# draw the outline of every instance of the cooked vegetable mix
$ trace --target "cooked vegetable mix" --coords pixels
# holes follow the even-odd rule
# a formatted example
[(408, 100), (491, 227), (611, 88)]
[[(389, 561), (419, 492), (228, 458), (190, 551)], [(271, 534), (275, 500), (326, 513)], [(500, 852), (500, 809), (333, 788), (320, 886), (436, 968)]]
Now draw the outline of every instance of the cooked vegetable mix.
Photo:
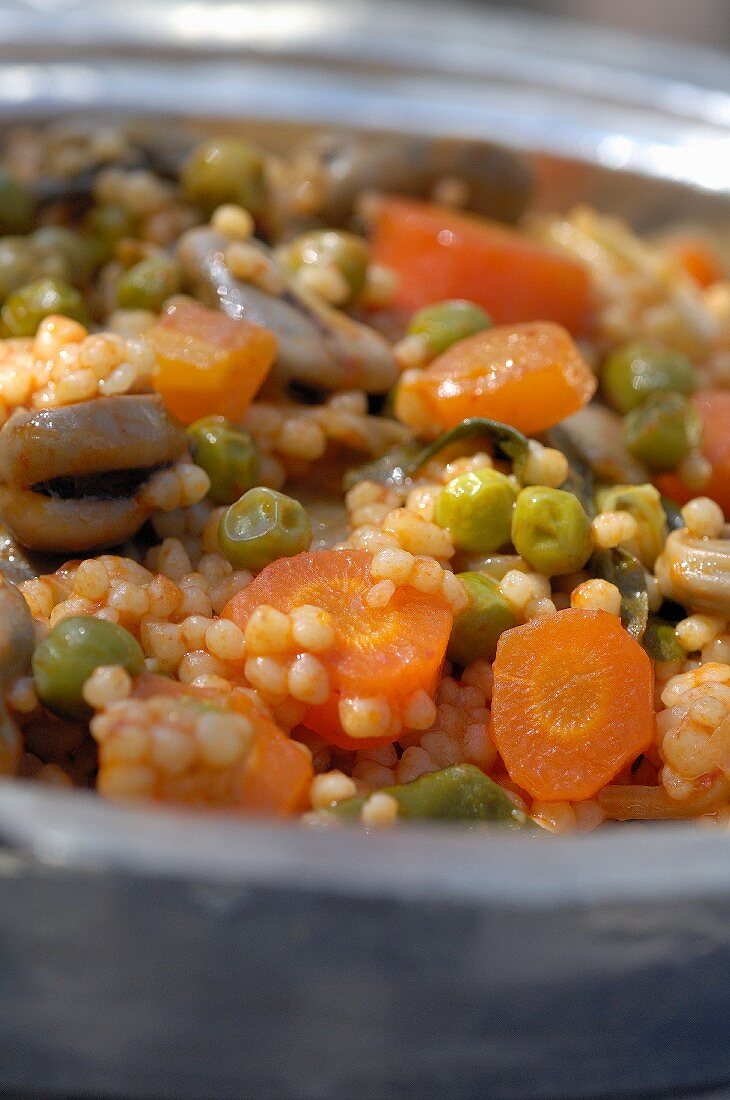
[[(103, 798), (288, 818), (335, 828), (449, 821), (487, 830), (586, 831), (609, 821), (677, 819), (730, 820), (730, 450), (730, 278), (721, 247), (698, 228), (641, 241), (624, 225), (586, 208), (502, 225), (495, 189), (475, 177), (458, 186), (458, 155), (421, 152), (422, 167), (406, 180), (393, 142), (313, 136), (309, 149), (274, 154), (235, 135), (209, 136), (158, 175), (131, 134), (118, 133), (119, 164), (79, 164), (85, 194), (70, 203), (64, 181), (33, 177), (31, 166), (53, 164), (63, 137), (25, 128), (0, 159), (0, 776), (96, 789)], [(437, 201), (463, 194), (472, 211)]]

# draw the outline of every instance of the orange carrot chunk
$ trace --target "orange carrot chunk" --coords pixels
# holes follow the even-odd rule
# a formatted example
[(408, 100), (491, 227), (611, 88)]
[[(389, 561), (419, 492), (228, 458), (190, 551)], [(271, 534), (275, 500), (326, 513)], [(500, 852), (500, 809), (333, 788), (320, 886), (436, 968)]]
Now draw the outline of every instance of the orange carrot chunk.
[(496, 327), (482, 331), (450, 347), (423, 370), (405, 372), (397, 392), (395, 409), (399, 417), (418, 431), (452, 428), (470, 416), (486, 417), (510, 424), (528, 435), (543, 431), (587, 405), (596, 388), (596, 379), (566, 330), (551, 322), (534, 322), (527, 324)]
[(703, 289), (726, 277), (726, 272), (721, 259), (711, 241), (701, 234), (679, 233), (665, 240), (665, 248), (674, 257), (685, 272)]
[(536, 799), (550, 801), (589, 799), (652, 743), (654, 736), (653, 679), (651, 661), (640, 645), (624, 630), (618, 618), (602, 611), (567, 609), (504, 632), (499, 640), (494, 668), (493, 737), (512, 780)]
[[(424, 594), (409, 586), (399, 586), (385, 607), (370, 607), (365, 597), (374, 583), (370, 575), (371, 556), (363, 550), (322, 550), (280, 559), (270, 564), (245, 588), (230, 600), (222, 614), (244, 629), (253, 611), (263, 603), (287, 614), (301, 605), (315, 605), (330, 614), (335, 636), (334, 645), (315, 654), (328, 673), (330, 694), (324, 703), (308, 706), (303, 724), (319, 733), (331, 743), (349, 748), (361, 748), (395, 741), (401, 729), (403, 709), (409, 698), (422, 689), (433, 695), (454, 619), (448, 604), (441, 592)], [(347, 720), (354, 710), (363, 720)]]
[(690, 490), (676, 474), (664, 474), (656, 478), (657, 485), (663, 494), (681, 504), (696, 496), (706, 496), (716, 501), (724, 511), (726, 517), (730, 517), (730, 392), (706, 390), (695, 395), (692, 399), (702, 418), (703, 424), (702, 452), (712, 466), (712, 473), (709, 483), (700, 489)]
[(559, 322), (573, 332), (584, 331), (591, 312), (590, 277), (584, 265), (500, 223), (457, 212), (444, 207), (390, 196), (379, 202), (373, 225), (372, 248), (373, 259), (396, 272), (399, 284), (395, 306), (412, 311), (441, 300), (463, 298), (482, 306), (498, 325), (542, 318)]
[(228, 696), (211, 689), (201, 689), (146, 672), (136, 679), (132, 697), (107, 713), (100, 748), (99, 784), (102, 793), (123, 798), (128, 761), (119, 747), (134, 729), (139, 760), (147, 777), (145, 795), (154, 801), (271, 816), (287, 816), (305, 811), (309, 805), (309, 789), (314, 773), (309, 755), (274, 724), (265, 706), (251, 692), (237, 687)]
[(226, 416), (233, 420), (240, 419), (268, 374), (276, 355), (276, 339), (271, 331), (244, 319), (232, 319), (218, 311), (208, 309), (194, 302), (171, 305), (148, 335), (157, 358), (153, 382), (170, 412), (185, 424), (210, 415)]

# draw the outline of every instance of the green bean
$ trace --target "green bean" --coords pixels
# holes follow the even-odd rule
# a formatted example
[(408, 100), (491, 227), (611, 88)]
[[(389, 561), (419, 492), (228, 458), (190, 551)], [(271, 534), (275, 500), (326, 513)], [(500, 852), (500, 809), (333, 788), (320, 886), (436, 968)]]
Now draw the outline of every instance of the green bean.
[(254, 215), (259, 213), (264, 203), (266, 188), (263, 156), (259, 150), (241, 139), (230, 137), (209, 139), (195, 148), (182, 168), (181, 183), (186, 197), (209, 213), (223, 203), (234, 203), (242, 206)]
[(48, 709), (61, 716), (79, 719), (87, 719), (92, 711), (83, 698), (82, 691), (85, 682), (98, 666), (119, 665), (135, 676), (144, 670), (144, 653), (134, 637), (120, 625), (90, 616), (79, 615), (66, 619), (56, 625), (35, 650), (32, 660), (33, 677), (38, 698)]
[(408, 334), (422, 337), (426, 345), (429, 357), (436, 357), (456, 343), (492, 326), (492, 321), (488, 314), (473, 302), (461, 299), (452, 299), (424, 307), (413, 315), (408, 327)]
[(276, 559), (294, 555), (308, 549), (312, 539), (312, 531), (306, 511), (298, 501), (272, 489), (263, 487), (249, 489), (238, 501), (227, 508), (220, 521), (219, 540), (223, 554), (234, 568), (258, 571)]
[(637, 524), (637, 535), (623, 544), (626, 549), (636, 556), (647, 569), (652, 569), (655, 561), (662, 549), (668, 533), (666, 517), (658, 490), (651, 483), (641, 485), (616, 485), (599, 490), (597, 494), (597, 502), (601, 511), (626, 511), (633, 516)]
[(223, 417), (212, 416), (197, 421), (187, 429), (192, 441), (193, 459), (208, 474), (211, 484), (208, 496), (215, 504), (231, 504), (247, 491), (257, 484), (259, 472), (259, 457), (252, 437), (246, 432), (238, 429)]
[(546, 575), (563, 575), (580, 570), (589, 558), (592, 548), (591, 522), (577, 497), (570, 492), (542, 486), (524, 488), (518, 495), (512, 523), (512, 541), (518, 553), (537, 570)]
[(324, 265), (333, 266), (343, 277), (348, 290), (347, 297), (339, 304), (344, 305), (352, 303), (360, 294), (364, 287), (369, 259), (369, 249), (367, 243), (360, 237), (342, 230), (327, 229), (312, 231), (297, 238), (288, 244), (280, 253), (285, 266), (295, 274), (308, 266)]
[(509, 541), (516, 494), (515, 487), (507, 476), (491, 468), (484, 468), (462, 474), (448, 482), (436, 499), (434, 519), (439, 526), (447, 528), (457, 549), (480, 553), (486, 553), (497, 549)]
[(0, 234), (23, 234), (29, 231), (32, 227), (35, 210), (35, 201), (29, 190), (19, 181), (10, 176), (5, 170), (0, 169)]
[(449, 642), (447, 654), (449, 660), (464, 666), (475, 660), (493, 661), (499, 637), (504, 631), (518, 625), (518, 619), (512, 607), (504, 597), (496, 580), (486, 574), (475, 572), (466, 572), (458, 574), (469, 600), (467, 608), (456, 617)]
[(116, 289), (116, 303), (119, 308), (128, 309), (140, 309), (159, 312), (166, 300), (178, 292), (181, 287), (181, 273), (178, 265), (166, 256), (152, 256), (140, 261), (124, 272), (120, 279)]
[(631, 342), (613, 350), (606, 358), (601, 375), (601, 386), (607, 402), (624, 415), (638, 406), (652, 393), (674, 392), (686, 395), (693, 393), (697, 387), (697, 378), (691, 362), (682, 352), (650, 342)]
[[(406, 819), (471, 821), (476, 822), (496, 822), (508, 826), (518, 827), (526, 824), (526, 815), (518, 810), (503, 788), (489, 778), (476, 766), (469, 764), (459, 764), (422, 776), (409, 783), (385, 788), (386, 792), (398, 802), (399, 817)], [(357, 820), (367, 799), (353, 798), (330, 807), (326, 813), (345, 820)]]
[(696, 408), (684, 397), (676, 393), (652, 395), (642, 404), (628, 413), (624, 421), (624, 438), (627, 451), (641, 461), (652, 470), (657, 472), (673, 470), (690, 452), (699, 448), (702, 437), (702, 419)]
[(0, 311), (0, 325), (3, 335), (13, 337), (26, 337), (33, 336), (42, 320), (49, 315), (60, 314), (88, 325), (89, 320), (84, 299), (78, 291), (63, 281), (46, 278), (27, 285), (15, 291), (8, 297)]

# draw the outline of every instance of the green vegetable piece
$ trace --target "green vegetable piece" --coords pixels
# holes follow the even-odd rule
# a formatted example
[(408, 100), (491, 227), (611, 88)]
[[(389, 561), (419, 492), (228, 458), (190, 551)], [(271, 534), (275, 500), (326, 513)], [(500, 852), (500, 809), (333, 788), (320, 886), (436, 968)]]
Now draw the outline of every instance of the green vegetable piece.
[(364, 239), (343, 230), (326, 229), (312, 231), (295, 239), (284, 248), (281, 254), (284, 264), (293, 274), (308, 266), (332, 266), (343, 276), (348, 288), (348, 296), (339, 304), (346, 305), (351, 303), (363, 292), (370, 255), (368, 245)]
[(641, 485), (618, 485), (599, 490), (597, 497), (599, 508), (603, 511), (626, 511), (635, 518), (638, 528), (636, 537), (623, 543), (624, 547), (637, 558), (648, 569), (652, 569), (654, 564), (662, 549), (668, 533), (666, 517), (658, 490), (651, 483)]
[(413, 444), (403, 446), (373, 461), (348, 471), (344, 478), (344, 487), (347, 491), (361, 480), (373, 480), (386, 485), (405, 485), (428, 462), (444, 450), (466, 440), (486, 439), (513, 462), (513, 473), (519, 480), (529, 452), (527, 438), (511, 426), (484, 418), (470, 418), (453, 428), (443, 433), (424, 450)]
[(178, 292), (181, 287), (181, 273), (178, 265), (166, 256), (153, 256), (140, 261), (124, 272), (119, 281), (116, 291), (116, 301), (119, 308), (126, 309), (140, 309), (159, 312), (166, 300)]
[(85, 228), (95, 243), (99, 251), (101, 259), (108, 259), (113, 255), (116, 245), (123, 239), (135, 236), (137, 228), (137, 219), (129, 210), (119, 204), (102, 204), (91, 209), (85, 217)]
[(650, 394), (673, 392), (685, 395), (693, 393), (697, 387), (697, 378), (691, 362), (682, 352), (650, 342), (631, 342), (623, 345), (611, 352), (606, 358), (601, 375), (601, 387), (608, 403), (623, 415), (638, 407)]
[(516, 490), (508, 477), (492, 468), (484, 468), (462, 474), (448, 482), (436, 499), (434, 520), (440, 527), (448, 529), (457, 549), (480, 553), (488, 553), (504, 545), (510, 538), (513, 511), (516, 498)]
[(657, 616), (650, 616), (642, 640), (642, 645), (652, 660), (660, 662), (675, 661), (684, 659), (686, 654), (676, 638), (675, 625)]
[(568, 491), (538, 486), (523, 489), (518, 495), (512, 522), (512, 541), (518, 553), (538, 571), (549, 576), (567, 574), (580, 570), (590, 556), (593, 544), (590, 519), (577, 497)]
[(246, 432), (235, 428), (231, 422), (222, 417), (212, 416), (197, 421), (187, 429), (192, 441), (193, 460), (208, 474), (211, 484), (208, 496), (215, 504), (231, 504), (257, 484), (259, 472), (259, 457), (252, 437)]
[(231, 136), (207, 140), (196, 147), (182, 168), (181, 177), (182, 188), (187, 198), (209, 213), (221, 204), (232, 203), (240, 205), (254, 215), (261, 211), (265, 198), (266, 188), (264, 162), (261, 152), (243, 140)]
[(279, 492), (265, 487), (257, 487), (249, 490), (235, 503), (229, 506), (221, 518), (219, 530), (219, 539), (222, 552), (234, 568), (258, 571), (278, 558), (292, 556), (308, 549), (312, 539), (312, 531), (306, 511), (298, 501)]
[(39, 256), (36, 248), (30, 237), (10, 236), (0, 237), (0, 302), (4, 301), (13, 291), (30, 282), (39, 275)]
[(0, 311), (0, 321), (3, 335), (11, 337), (28, 337), (33, 336), (42, 320), (49, 315), (60, 314), (76, 320), (83, 324), (88, 324), (89, 320), (84, 299), (76, 289), (64, 282), (48, 278), (39, 280), (20, 288), (9, 296)]
[(482, 573), (466, 572), (458, 574), (469, 600), (467, 608), (457, 616), (454, 622), (447, 652), (448, 659), (462, 666), (479, 659), (491, 662), (495, 657), (498, 639), (504, 631), (517, 625), (519, 621), (511, 605), (505, 600), (495, 579)]
[(685, 524), (681, 512), (680, 506), (674, 501), (662, 495), (660, 498), (662, 508), (664, 512), (669, 533), (684, 528)]
[(621, 594), (621, 620), (628, 632), (639, 642), (643, 636), (648, 622), (648, 597), (646, 573), (642, 565), (633, 554), (621, 547), (608, 550), (598, 550), (593, 554), (588, 570), (593, 576), (607, 580), (617, 586)]
[(594, 474), (590, 464), (585, 456), (562, 425), (556, 425), (545, 434), (545, 438), (548, 445), (561, 451), (567, 459), (570, 473), (560, 489), (573, 493), (578, 499), (586, 512), (591, 518), (594, 514)]
[(492, 326), (492, 321), (489, 315), (473, 302), (461, 299), (452, 299), (424, 307), (415, 313), (411, 319), (408, 329), (409, 334), (423, 337), (430, 357), (436, 357), (456, 343)]
[(624, 437), (627, 450), (652, 470), (658, 472), (672, 470), (693, 450), (699, 448), (702, 438), (702, 422), (700, 414), (686, 398), (676, 393), (652, 395), (642, 404), (627, 414), (624, 421)]
[[(517, 809), (502, 787), (488, 777), (476, 766), (469, 764), (458, 764), (420, 777), (410, 783), (388, 787), (387, 792), (399, 803), (399, 817), (404, 819), (454, 821), (494, 822), (509, 826), (524, 826), (527, 821), (526, 815)], [(355, 798), (337, 804), (329, 809), (328, 813), (346, 820), (357, 820), (365, 802), (365, 798)]]
[(0, 234), (23, 234), (29, 232), (32, 227), (35, 211), (35, 200), (31, 193), (22, 183), (11, 176), (4, 170), (0, 169)]
[(138, 643), (130, 633), (119, 625), (90, 616), (81, 615), (66, 619), (56, 625), (35, 650), (31, 661), (36, 691), (41, 702), (50, 710), (64, 717), (86, 719), (93, 712), (82, 696), (83, 685), (98, 666), (120, 665), (134, 677), (144, 670), (144, 654)]
[(32, 233), (32, 240), (42, 256), (57, 258), (63, 271), (64, 280), (77, 287), (84, 286), (90, 281), (102, 258), (98, 244), (93, 239), (62, 226), (46, 226)]

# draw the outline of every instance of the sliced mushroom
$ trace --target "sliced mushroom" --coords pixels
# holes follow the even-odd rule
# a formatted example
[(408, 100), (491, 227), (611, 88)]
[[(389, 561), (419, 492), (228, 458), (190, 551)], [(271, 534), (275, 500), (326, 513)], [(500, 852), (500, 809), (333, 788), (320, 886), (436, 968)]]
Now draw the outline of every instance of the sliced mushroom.
[(5, 690), (10, 681), (28, 672), (35, 643), (33, 623), (26, 601), (16, 587), (0, 576), (0, 775), (11, 775), (16, 773), (22, 749), (22, 740), (18, 728), (8, 712), (4, 697)]
[(278, 294), (268, 293), (254, 284), (237, 280), (226, 265), (224, 253), (229, 243), (225, 237), (207, 228), (195, 228), (182, 235), (178, 248), (178, 255), (193, 291), (207, 306), (218, 306), (230, 317), (247, 319), (270, 329), (276, 335), (278, 350), (274, 373), (281, 382), (295, 381), (331, 390), (363, 389), (372, 393), (386, 392), (396, 382), (398, 371), (389, 343), (372, 329), (299, 288), (261, 242), (250, 242), (266, 255), (270, 270), (283, 290)]
[(724, 617), (730, 616), (730, 539), (692, 538), (685, 528), (673, 532), (668, 536), (663, 549), (655, 564), (655, 574), (665, 596), (692, 610), (705, 611), (711, 614)]
[(143, 500), (143, 488), (156, 471), (174, 461), (188, 447), (185, 433), (171, 422), (158, 395), (125, 395), (43, 410), (22, 410), (15, 413), (0, 430), (0, 510), (6, 525), (24, 547), (42, 550), (76, 552), (112, 545), (134, 535), (152, 510)]

